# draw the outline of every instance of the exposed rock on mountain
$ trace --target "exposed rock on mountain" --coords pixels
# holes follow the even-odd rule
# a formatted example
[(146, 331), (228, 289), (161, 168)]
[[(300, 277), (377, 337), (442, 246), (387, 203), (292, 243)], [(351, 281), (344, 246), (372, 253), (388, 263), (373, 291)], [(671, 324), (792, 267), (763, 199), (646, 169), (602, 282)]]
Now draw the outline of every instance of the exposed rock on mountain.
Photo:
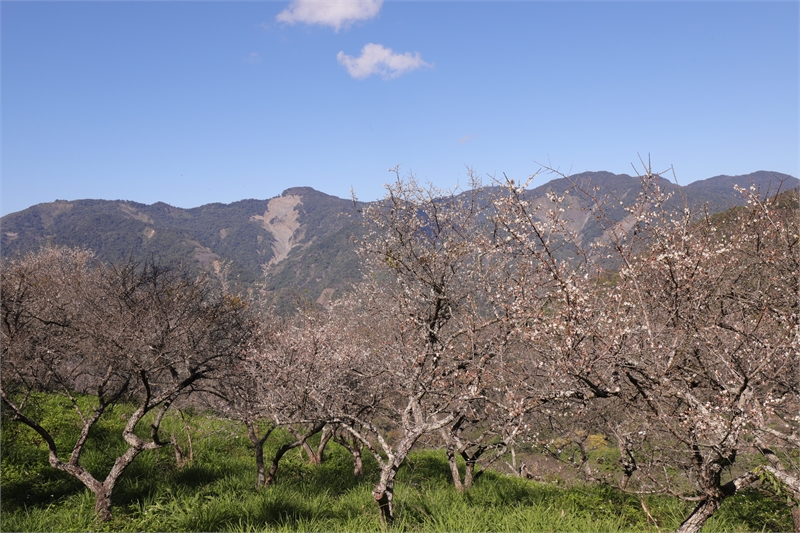
[[(362, 234), (358, 204), (319, 192), (309, 187), (295, 187), (270, 200), (244, 200), (228, 204), (214, 203), (190, 209), (177, 208), (161, 202), (150, 205), (127, 201), (83, 200), (43, 203), (0, 218), (0, 252), (4, 258), (37, 249), (45, 243), (92, 248), (103, 261), (123, 261), (130, 257), (141, 260), (151, 256), (163, 262), (219, 271), (227, 263), (230, 279), (251, 288), (260, 282), (274, 294), (279, 306), (287, 306), (296, 297), (324, 304), (361, 276), (354, 238)], [(598, 196), (628, 200), (639, 192), (639, 177), (603, 172), (586, 172), (566, 178), (555, 179), (528, 191), (528, 197), (534, 200), (544, 198), (548, 191), (568, 196), (566, 217), (585, 242), (603, 238), (603, 231), (589, 211), (585, 196), (568, 191), (575, 186)], [(675, 193), (673, 197), (676, 207), (685, 203), (694, 208), (705, 205), (710, 214), (744, 203), (733, 187), (756, 187), (763, 195), (795, 187), (800, 181), (785, 174), (760, 171), (742, 176), (718, 176), (679, 187), (664, 178), (662, 185)], [(609, 202), (607, 206), (609, 218), (620, 221), (627, 215), (617, 202)]]

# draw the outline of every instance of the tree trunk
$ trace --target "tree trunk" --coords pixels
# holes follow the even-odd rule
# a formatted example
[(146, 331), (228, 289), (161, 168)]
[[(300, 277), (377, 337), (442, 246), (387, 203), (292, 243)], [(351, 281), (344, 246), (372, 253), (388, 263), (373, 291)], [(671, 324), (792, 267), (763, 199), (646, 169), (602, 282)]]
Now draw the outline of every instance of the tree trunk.
[(472, 486), (475, 479), (475, 474), (474, 476), (476, 462), (474, 460), (470, 460), (466, 462), (465, 467), (464, 486), (464, 490), (469, 490)]
[(351, 452), (353, 457), (354, 465), (354, 477), (357, 478), (361, 477), (363, 474), (363, 468), (362, 449), (359, 447), (355, 447)]
[(272, 463), (264, 484), (267, 485), (271, 485), (275, 480), (278, 468), (279, 462), (285, 453), (294, 448), (300, 445), (301, 443), (296, 441), (296, 442), (283, 445), (276, 452), (273, 458)]
[(266, 433), (262, 439), (258, 437), (256, 424), (251, 421), (244, 421), (248, 431), (248, 436), (254, 449), (255, 458), (257, 471), (256, 476), (256, 489), (260, 489), (266, 485), (265, 465), (263, 448), (267, 438), (274, 428), (270, 428)]
[(255, 445), (255, 457), (257, 469), (256, 482), (256, 488), (259, 489), (265, 486), (266, 484), (265, 466), (264, 459), (263, 446), (263, 442), (257, 442)]
[(170, 441), (173, 447), (175, 457), (177, 466), (181, 468), (187, 464), (187, 463), (191, 464), (193, 461), (193, 454), (192, 443), (189, 439), (189, 452), (188, 456), (180, 445), (175, 434), (176, 433), (171, 433)]
[(297, 434), (292, 428), (288, 428), (290, 433), (296, 436), (297, 440), (295, 442), (284, 445), (279, 448), (274, 457), (268, 474), (265, 481), (265, 485), (269, 485), (273, 483), (275, 479), (278, 467), (278, 464), (283, 455), (288, 451), (299, 446), (307, 446), (307, 439), (324, 429), (325, 423), (313, 427), (304, 435)]
[(111, 508), (112, 501), (111, 500), (112, 487), (108, 487), (104, 484), (99, 491), (95, 492), (96, 501), (95, 504), (95, 517), (97, 521), (104, 522), (110, 521), (112, 517)]
[(720, 486), (719, 477), (719, 470), (704, 474), (710, 479), (710, 483), (706, 485), (706, 498), (698, 503), (695, 508), (686, 520), (681, 525), (675, 533), (696, 533), (702, 528), (705, 523), (719, 508), (724, 499), (735, 494), (737, 492), (750, 485), (759, 478), (757, 470), (750, 471)]
[[(286, 428), (295, 438), (306, 454), (310, 463), (313, 464), (321, 464), (323, 459), (322, 455), (326, 444), (330, 437), (326, 437), (324, 430), (329, 426), (322, 424), (318, 424), (309, 430), (305, 435), (301, 435), (296, 429), (291, 426)], [(312, 448), (308, 441), (309, 438), (320, 431), (324, 431), (321, 437), (320, 445), (316, 451)]]
[(792, 507), (792, 523), (794, 526), (794, 533), (800, 533), (800, 506), (796, 502)]
[(363, 448), (363, 444), (353, 437), (352, 441), (345, 436), (338, 435), (340, 436), (335, 436), (335, 441), (348, 450), (352, 454), (354, 465), (354, 477), (359, 478), (363, 473), (363, 461), (362, 456)]
[(116, 484), (124, 472), (137, 456), (146, 450), (154, 450), (167, 444), (158, 440), (157, 433), (161, 419), (166, 409), (157, 414), (156, 419), (151, 428), (153, 440), (149, 442), (143, 441), (133, 433), (132, 429), (136, 424), (130, 418), (123, 436), (130, 446), (125, 453), (118, 457), (105, 479), (95, 492), (96, 496), (96, 503), (95, 510), (97, 514), (97, 519), (101, 521), (108, 521), (111, 517), (111, 498)]
[(455, 487), (458, 492), (463, 492), (464, 486), (461, 481), (461, 478), (456, 459), (455, 451), (453, 445), (446, 446), (446, 451), (452, 479)]
[(335, 430), (334, 426), (326, 426), (322, 431), (320, 438), (320, 442), (317, 448), (316, 457), (317, 455), (317, 464), (321, 464), (324, 460), (324, 453), (328, 443), (333, 438)]
[(313, 449), (307, 441), (303, 441), (302, 448), (305, 452), (308, 458), (310, 464), (314, 464), (316, 465), (321, 464), (321, 459)]
[(373, 497), (379, 506), (381, 521), (383, 525), (387, 527), (391, 525), (394, 521), (393, 496), (394, 483), (397, 471), (399, 467), (395, 466), (395, 462), (387, 464), (382, 470), (380, 480), (373, 492)]
[(792, 508), (792, 513), (794, 533), (800, 533), (800, 504), (796, 503)]
[(707, 520), (714, 514), (721, 504), (721, 500), (715, 499), (710, 497), (698, 503), (690, 515), (681, 525), (675, 533), (698, 533)]
[(510, 446), (509, 449), (511, 457), (511, 463), (506, 462), (507, 467), (508, 465), (514, 476), (521, 477), (520, 469), (517, 466), (515, 449), (514, 446)]
[(178, 441), (177, 435), (172, 431), (170, 440), (173, 446), (176, 460), (178, 467), (182, 467), (187, 464), (192, 464), (194, 456), (193, 451), (193, 444), (191, 436), (191, 432), (189, 424), (184, 415), (183, 411), (177, 410), (184, 424), (184, 430), (186, 434), (188, 443), (188, 458), (184, 449), (180, 445)]
[[(326, 425), (322, 430), (319, 443), (315, 451), (308, 442), (304, 439), (302, 446), (308, 457), (310, 463), (318, 465), (323, 463), (324, 457), (324, 452), (327, 445), (333, 436), (335, 430), (330, 426)], [(302, 439), (302, 437), (294, 433), (297, 439)]]
[(401, 439), (394, 454), (390, 454), (386, 462), (382, 463), (380, 479), (373, 492), (373, 497), (378, 504), (380, 510), (382, 523), (386, 526), (391, 525), (395, 518), (393, 504), (394, 482), (399, 469), (405, 461), (409, 453), (416, 442), (424, 432), (426, 427), (422, 426), (413, 429)]

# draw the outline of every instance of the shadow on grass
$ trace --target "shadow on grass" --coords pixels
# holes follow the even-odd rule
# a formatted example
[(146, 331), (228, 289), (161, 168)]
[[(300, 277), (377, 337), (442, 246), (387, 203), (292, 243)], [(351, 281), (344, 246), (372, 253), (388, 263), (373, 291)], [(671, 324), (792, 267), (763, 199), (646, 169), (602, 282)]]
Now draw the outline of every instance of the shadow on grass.
[[(378, 510), (370, 494), (379, 474), (373, 457), (364, 455), (364, 476), (354, 477), (352, 458), (345, 449), (331, 443), (323, 465), (311, 465), (301, 453), (287, 454), (281, 464), (276, 484), (257, 491), (254, 486), (255, 464), (245, 439), (229, 439), (232, 430), (227, 427), (196, 439), (195, 464), (178, 468), (171, 447), (141, 454), (124, 473), (114, 493), (114, 519), (102, 528), (111, 531), (251, 531), (276, 530), (379, 531)], [(562, 487), (513, 478), (494, 471), (485, 472), (468, 492), (460, 494), (453, 487), (446, 456), (442, 450), (416, 450), (398, 474), (396, 500), (399, 519), (396, 529), (423, 531), (553, 530), (566, 531), (656, 531), (642, 511), (639, 499), (607, 487), (574, 485)], [(11, 432), (3, 434), (2, 510), (4, 514), (3, 529), (36, 531), (73, 529), (92, 522), (93, 496), (75, 479), (42, 463), (42, 450), (25, 441), (14, 442)], [(786, 505), (754, 489), (726, 500), (708, 528), (721, 531), (744, 530), (784, 530), (792, 526)], [(675, 528), (690, 509), (680, 502), (664, 497), (648, 497), (647, 503), (662, 529)], [(99, 449), (85, 458), (101, 470), (115, 451), (114, 439), (101, 434)]]
[(78, 494), (85, 490), (85, 486), (80, 481), (68, 474), (54, 469), (43, 470), (32, 480), (28, 479), (23, 481), (2, 483), (2, 511), (13, 511), (25, 508), (38, 507), (44, 507), (62, 499)]
[(211, 484), (222, 477), (220, 473), (215, 469), (209, 468), (203, 465), (194, 465), (184, 467), (176, 471), (171, 477), (173, 482), (184, 487), (194, 489)]

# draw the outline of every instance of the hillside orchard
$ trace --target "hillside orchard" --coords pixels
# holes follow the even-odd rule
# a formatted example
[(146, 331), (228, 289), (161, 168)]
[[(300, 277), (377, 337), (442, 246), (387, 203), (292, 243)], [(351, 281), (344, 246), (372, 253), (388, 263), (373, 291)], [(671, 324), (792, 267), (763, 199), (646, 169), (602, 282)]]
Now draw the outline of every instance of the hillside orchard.
[[(443, 191), (397, 175), (384, 200), (365, 208), (360, 250), (364, 279), (326, 307), (301, 304), (292, 316), (278, 316), (258, 293), (240, 294), (222, 277), (197, 276), (151, 264), (101, 265), (88, 250), (50, 247), (2, 263), (2, 399), (4, 419), (30, 427), (47, 446), (50, 465), (77, 478), (94, 494), (97, 520), (111, 520), (112, 492), (136, 456), (169, 445), (184, 453), (175, 439), (161, 437), (160, 425), (168, 411), (191, 405), (244, 424), (253, 449), (253, 478), (259, 490), (280, 480), (278, 467), (286, 452), (297, 447), (315, 464), (323, 463), (328, 442), (338, 442), (352, 455), (354, 475), (363, 475), (365, 453), (377, 470), (372, 495), (384, 525), (397, 521), (395, 481), (413, 449), (444, 449), (455, 489), (468, 492), (490, 468), (530, 478), (530, 467), (516, 457), (523, 448), (573, 466), (581, 479), (638, 496), (664, 494), (693, 503), (678, 531), (698, 532), (728, 498), (747, 487), (762, 486), (788, 497), (796, 531), (800, 531), (800, 312), (798, 308), (800, 261), (796, 190), (768, 197), (741, 188), (748, 205), (715, 215), (667, 207), (681, 204), (660, 188), (659, 176), (645, 169), (637, 198), (616, 199), (585, 183), (536, 201), (525, 198), (526, 185), (507, 180), (485, 188), (471, 173), (469, 192)], [(86, 468), (81, 457), (98, 424), (122, 403), (135, 406), (120, 435), (127, 447), (101, 475)], [(82, 420), (70, 450), (60, 449), (40, 405), (44, 393), (63, 396)], [(588, 243), (568, 218), (573, 197), (581, 197), (603, 232)], [(602, 469), (588, 455), (598, 439), (618, 452)], [(265, 458), (265, 444), (278, 428), (294, 438)], [(605, 216), (624, 208), (624, 218)]]

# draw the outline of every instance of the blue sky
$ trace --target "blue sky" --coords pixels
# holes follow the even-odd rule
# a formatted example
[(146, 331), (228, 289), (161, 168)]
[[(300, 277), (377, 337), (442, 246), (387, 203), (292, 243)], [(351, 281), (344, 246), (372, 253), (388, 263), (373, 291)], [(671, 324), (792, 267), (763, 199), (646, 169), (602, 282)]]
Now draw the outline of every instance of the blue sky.
[(798, 175), (798, 2), (425, 2), (368, 0), (343, 2), (5, 2), (0, 3), (2, 30), (2, 215), (56, 199), (126, 199), (146, 203), (161, 201), (182, 207), (250, 198), (270, 198), (293, 186), (308, 186), (345, 198), (352, 187), (362, 201), (379, 198), (395, 164), (442, 187), (465, 184), (466, 165), (484, 177), (492, 175), (523, 179), (548, 164), (571, 174), (591, 169), (633, 174), (632, 164), (650, 155), (655, 171), (673, 166), (680, 184), (717, 175), (769, 170)]

